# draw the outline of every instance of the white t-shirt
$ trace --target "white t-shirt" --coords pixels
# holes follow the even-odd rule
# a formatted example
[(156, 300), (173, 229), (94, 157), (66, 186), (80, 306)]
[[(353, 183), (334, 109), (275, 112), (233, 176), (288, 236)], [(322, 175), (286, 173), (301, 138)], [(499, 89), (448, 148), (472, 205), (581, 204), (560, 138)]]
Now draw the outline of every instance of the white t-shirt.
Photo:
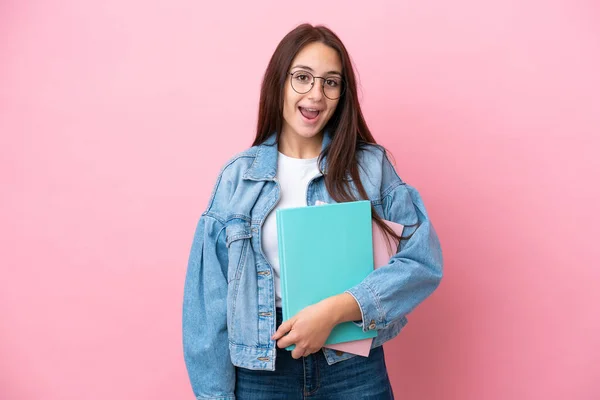
[(281, 307), (280, 265), (279, 262), (276, 217), (276, 210), (280, 209), (307, 206), (306, 197), (308, 184), (312, 179), (319, 174), (317, 161), (318, 157), (310, 159), (303, 159), (291, 158), (279, 152), (277, 164), (277, 173), (276, 177), (280, 185), (280, 200), (273, 210), (269, 213), (264, 222), (261, 239), (263, 251), (267, 259), (272, 266), (274, 275), (276, 307)]

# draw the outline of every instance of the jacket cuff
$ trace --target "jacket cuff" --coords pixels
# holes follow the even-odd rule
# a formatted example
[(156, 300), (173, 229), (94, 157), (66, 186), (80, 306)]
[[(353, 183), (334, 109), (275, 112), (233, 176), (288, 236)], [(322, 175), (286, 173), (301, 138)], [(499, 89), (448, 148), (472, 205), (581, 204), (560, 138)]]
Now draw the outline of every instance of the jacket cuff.
[(196, 399), (199, 400), (235, 400), (235, 395), (233, 394), (229, 394), (231, 395), (220, 395), (215, 397), (213, 396), (205, 397), (207, 396), (197, 396)]
[(362, 328), (364, 332), (386, 328), (385, 320), (385, 316), (381, 307), (378, 296), (372, 288), (363, 282), (344, 292), (353, 296), (359, 306), (362, 317), (362, 322), (353, 322), (358, 326)]

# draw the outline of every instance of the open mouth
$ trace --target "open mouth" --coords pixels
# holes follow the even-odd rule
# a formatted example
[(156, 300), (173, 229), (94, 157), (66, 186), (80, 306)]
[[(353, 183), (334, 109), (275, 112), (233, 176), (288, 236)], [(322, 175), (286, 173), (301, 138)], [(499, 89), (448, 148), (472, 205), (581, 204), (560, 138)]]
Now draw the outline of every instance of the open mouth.
[(320, 114), (320, 110), (302, 107), (298, 107), (300, 111), (300, 112), (305, 118), (309, 120), (313, 120), (317, 118)]

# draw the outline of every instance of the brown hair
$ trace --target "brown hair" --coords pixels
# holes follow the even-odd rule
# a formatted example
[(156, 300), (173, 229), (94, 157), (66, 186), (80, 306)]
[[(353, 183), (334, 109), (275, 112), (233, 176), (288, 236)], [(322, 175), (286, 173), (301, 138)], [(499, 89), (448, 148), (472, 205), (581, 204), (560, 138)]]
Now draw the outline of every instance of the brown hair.
[[(337, 202), (345, 202), (358, 200), (353, 196), (347, 176), (352, 179), (362, 199), (369, 199), (359, 177), (357, 151), (366, 144), (377, 144), (365, 122), (358, 99), (356, 79), (349, 54), (338, 36), (326, 27), (302, 24), (287, 34), (280, 42), (270, 60), (263, 79), (260, 96), (257, 132), (253, 145), (258, 145), (264, 142), (273, 132), (277, 132), (277, 141), (280, 137), (283, 121), (283, 106), (284, 86), (288, 77), (287, 73), (296, 54), (307, 44), (320, 42), (336, 50), (341, 60), (345, 89), (334, 113), (325, 128), (331, 135), (331, 143), (319, 156), (319, 166), (323, 157), (327, 156), (327, 172), (324, 176), (326, 188), (333, 199)], [(373, 208), (372, 215), (375, 222), (398, 243), (401, 238), (385, 224)]]

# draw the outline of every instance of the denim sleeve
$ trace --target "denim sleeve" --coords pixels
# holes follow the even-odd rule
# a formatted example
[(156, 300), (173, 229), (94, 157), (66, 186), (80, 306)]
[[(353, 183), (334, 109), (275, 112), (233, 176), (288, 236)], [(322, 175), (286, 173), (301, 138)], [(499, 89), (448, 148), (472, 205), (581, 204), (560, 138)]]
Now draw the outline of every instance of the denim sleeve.
[(197, 225), (189, 258), (184, 288), (183, 311), (183, 341), (184, 357), (190, 381), (196, 399), (231, 400), (235, 399), (234, 393), (235, 381), (235, 370), (230, 358), (228, 344), (226, 308), (227, 298), (227, 250), (225, 244), (224, 224), (205, 212)]
[(438, 237), (429, 219), (422, 200), (417, 190), (402, 182), (396, 175), (396, 180), (383, 195), (384, 218), (405, 226), (398, 251), (391, 259), (387, 265), (373, 271), (361, 283), (346, 291), (354, 297), (361, 309), (362, 321), (358, 324), (365, 331), (385, 328), (391, 323), (401, 318), (410, 312), (437, 288), (442, 277), (443, 266), (441, 249)]

